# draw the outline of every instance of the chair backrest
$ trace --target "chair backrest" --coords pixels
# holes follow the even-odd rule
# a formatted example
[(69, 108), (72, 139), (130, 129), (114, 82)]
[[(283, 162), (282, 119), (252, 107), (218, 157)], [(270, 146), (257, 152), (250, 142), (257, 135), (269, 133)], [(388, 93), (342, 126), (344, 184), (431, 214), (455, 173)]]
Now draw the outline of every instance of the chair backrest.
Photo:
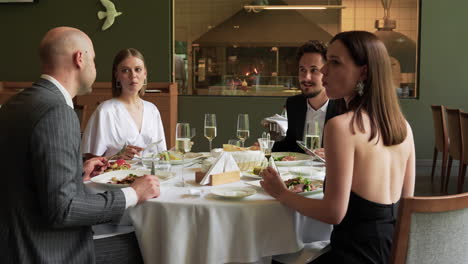
[(399, 213), (393, 244), (391, 263), (397, 264), (405, 263), (409, 264), (416, 263), (465, 263), (468, 258), (468, 219), (468, 193), (461, 194), (431, 197), (415, 197), (403, 198), (400, 204)]
[(438, 151), (443, 152), (448, 150), (448, 138), (445, 118), (444, 111), (445, 110), (444, 106), (438, 105), (431, 105), (433, 121), (434, 129), (435, 142), (435, 146)]
[(464, 164), (468, 164), (468, 113), (463, 112), (460, 114), (461, 124), (461, 137), (463, 145), (463, 162)]
[(80, 132), (83, 133), (86, 127), (86, 123), (85, 122), (87, 115), (87, 105), (76, 105), (75, 103), (74, 108), (80, 122)]
[(456, 160), (462, 160), (462, 143), (461, 134), (460, 113), (460, 109), (452, 109), (446, 108), (447, 115), (448, 133), (449, 143), (450, 141), (449, 148), (449, 154)]

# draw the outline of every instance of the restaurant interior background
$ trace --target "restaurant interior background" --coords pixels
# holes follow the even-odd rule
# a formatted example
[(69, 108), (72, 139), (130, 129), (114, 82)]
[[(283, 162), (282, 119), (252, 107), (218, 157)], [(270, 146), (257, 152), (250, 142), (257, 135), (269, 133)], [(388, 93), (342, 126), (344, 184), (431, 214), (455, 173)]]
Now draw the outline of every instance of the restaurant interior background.
[[(174, 14), (181, 12), (171, 0), (143, 1), (136, 3), (129, 1), (115, 1), (118, 10), (124, 13), (108, 31), (101, 31), (101, 23), (95, 15), (102, 7), (99, 1), (77, 1), (37, 0), (33, 3), (13, 4), (0, 3), (0, 48), (2, 52), (0, 59), (0, 81), (35, 81), (39, 75), (37, 49), (40, 39), (47, 30), (54, 26), (66, 25), (80, 28), (92, 38), (96, 49), (97, 81), (110, 81), (112, 58), (118, 50), (128, 47), (134, 47), (142, 51), (147, 61), (150, 82), (167, 82), (172, 80), (175, 75), (172, 58), (178, 47), (174, 48), (177, 25), (173, 27)], [(433, 149), (433, 128), (430, 108), (430, 104), (440, 104), (468, 111), (467, 97), (468, 91), (464, 86), (468, 83), (468, 74), (465, 73), (468, 60), (468, 37), (467, 30), (463, 23), (468, 5), (468, 1), (458, 0), (421, 0), (420, 7), (419, 72), (416, 99), (400, 99), (403, 110), (414, 131), (418, 164), (418, 169), (429, 167)], [(207, 151), (209, 142), (202, 137), (203, 117), (204, 113), (216, 113), (218, 120), (218, 137), (213, 140), (214, 146), (219, 146), (235, 136), (237, 113), (246, 113), (250, 114), (251, 136), (245, 144), (251, 144), (261, 132), (260, 122), (263, 118), (280, 112), (287, 96), (239, 96), (179, 95), (178, 110), (179, 122), (190, 122), (197, 130), (194, 151)], [(330, 34), (335, 34), (339, 27), (331, 24), (327, 25), (317, 24)], [(211, 12), (208, 21), (222, 11), (214, 6), (206, 11)], [(363, 21), (370, 20), (365, 13), (358, 16), (354, 22), (356, 26)], [(393, 0), (391, 16), (393, 19), (393, 7), (410, 0)], [(201, 6), (192, 6), (186, 12), (194, 15)], [(406, 32), (398, 31), (413, 39), (417, 39), (416, 33)], [(350, 9), (342, 9), (341, 19), (346, 19), (346, 14)], [(374, 11), (379, 14), (381, 7), (379, 0)], [(354, 0), (355, 4), (367, 4), (362, 0)], [(360, 28), (375, 32), (372, 24), (367, 28)], [(341, 30), (353, 29), (341, 25)], [(349, 1), (343, 0), (343, 6)], [(305, 39), (313, 38), (304, 36)]]

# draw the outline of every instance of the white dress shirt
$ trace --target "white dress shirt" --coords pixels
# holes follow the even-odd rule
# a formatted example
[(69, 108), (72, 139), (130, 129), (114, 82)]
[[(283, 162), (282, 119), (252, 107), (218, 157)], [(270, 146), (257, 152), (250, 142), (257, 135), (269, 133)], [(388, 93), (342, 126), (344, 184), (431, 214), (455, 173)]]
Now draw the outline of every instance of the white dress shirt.
[(315, 121), (317, 121), (319, 129), (320, 142), (322, 142), (322, 138), (324, 125), (325, 121), (326, 113), (329, 101), (328, 99), (324, 104), (323, 106), (316, 110), (311, 107), (308, 101), (307, 102), (307, 109), (305, 122), (304, 129), (304, 137), (307, 133), (307, 123), (312, 124), (310, 125), (315, 126)]

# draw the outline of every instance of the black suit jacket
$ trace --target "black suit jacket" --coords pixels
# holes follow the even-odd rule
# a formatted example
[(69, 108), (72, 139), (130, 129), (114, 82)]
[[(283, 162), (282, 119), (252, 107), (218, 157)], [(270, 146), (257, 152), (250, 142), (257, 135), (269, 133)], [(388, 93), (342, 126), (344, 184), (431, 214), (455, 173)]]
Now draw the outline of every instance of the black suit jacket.
[[(288, 128), (286, 136), (284, 139), (275, 143), (272, 150), (274, 152), (295, 152), (304, 153), (304, 151), (297, 145), (296, 140), (303, 140), (303, 135), (304, 129), (307, 110), (307, 99), (302, 95), (297, 95), (288, 98), (286, 102), (286, 108), (288, 116)], [(325, 123), (330, 119), (340, 114), (340, 109), (342, 109), (344, 103), (342, 99), (337, 100), (329, 100), (325, 118)]]
[(65, 99), (56, 86), (46, 80), (42, 79), (29, 88), (15, 96), (0, 108), (0, 159), (2, 163), (2, 190), (0, 190), (0, 200), (2, 204), (0, 211), (0, 263), (95, 263), (91, 226), (95, 224), (119, 220), (125, 209), (125, 196), (121, 190), (91, 195), (86, 189), (82, 180), (82, 160), (80, 152), (80, 125), (74, 110), (66, 104)]

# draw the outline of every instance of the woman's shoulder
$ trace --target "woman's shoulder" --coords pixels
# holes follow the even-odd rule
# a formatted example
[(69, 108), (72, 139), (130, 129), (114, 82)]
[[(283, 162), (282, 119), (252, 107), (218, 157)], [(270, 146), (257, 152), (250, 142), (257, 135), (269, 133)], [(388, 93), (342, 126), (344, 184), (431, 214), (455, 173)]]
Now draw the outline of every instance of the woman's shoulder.
[(327, 126), (340, 127), (344, 126), (349, 127), (349, 121), (350, 123), (354, 115), (354, 112), (350, 111), (333, 117), (328, 120), (327, 122)]
[(142, 99), (142, 101), (144, 105), (145, 108), (150, 109), (153, 111), (155, 111), (159, 112), (159, 111), (156, 105), (153, 103)]
[(111, 108), (114, 108), (118, 102), (115, 98), (114, 98), (104, 101), (98, 105), (97, 110), (107, 110)]

